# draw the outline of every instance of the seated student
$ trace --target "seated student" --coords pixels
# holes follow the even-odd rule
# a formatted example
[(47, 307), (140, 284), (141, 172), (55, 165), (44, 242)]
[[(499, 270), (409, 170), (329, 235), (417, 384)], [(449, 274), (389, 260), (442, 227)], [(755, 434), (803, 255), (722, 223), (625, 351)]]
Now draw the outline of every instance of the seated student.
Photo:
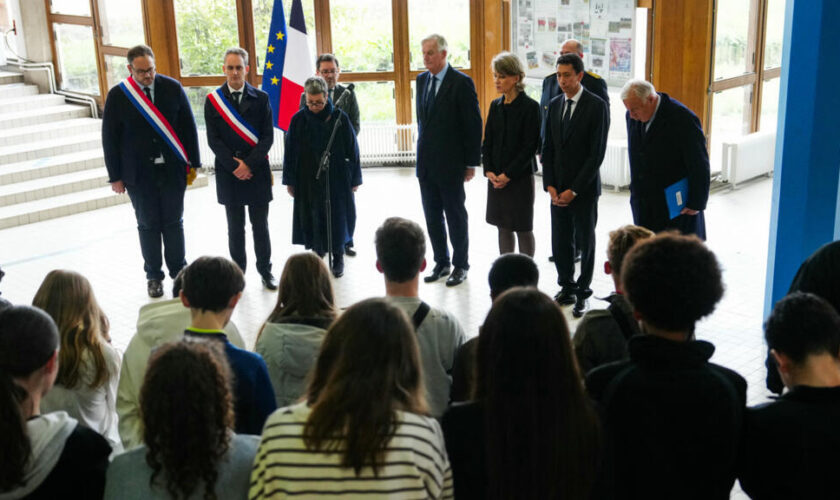
[(280, 279), (277, 304), (258, 334), (254, 350), (265, 360), (274, 391), (277, 407), (283, 407), (297, 402), (305, 391), (305, 380), (315, 362), (326, 330), (336, 317), (336, 307), (330, 273), (325, 263), (312, 252), (293, 254), (286, 262)]
[(640, 226), (626, 225), (610, 232), (607, 250), (607, 260), (604, 265), (605, 273), (612, 276), (616, 291), (605, 299), (610, 305), (605, 309), (594, 309), (587, 312), (577, 327), (572, 340), (581, 372), (585, 374), (595, 367), (615, 361), (627, 359), (627, 342), (631, 337), (640, 333), (637, 321), (633, 316), (632, 309), (624, 296), (621, 281), (621, 268), (624, 257), (636, 242), (653, 237), (653, 232)]
[[(816, 251), (802, 263), (793, 280), (788, 293), (799, 292), (812, 293), (826, 300), (840, 313), (840, 241), (835, 241), (824, 245)], [(768, 350), (765, 365), (767, 369), (766, 384), (768, 389), (772, 392), (778, 394), (782, 393), (784, 386), (772, 356)]]
[(55, 499), (59, 498), (88, 499), (102, 499), (106, 469), (111, 448), (101, 435), (77, 422), (64, 411), (41, 414), (41, 400), (52, 387), (58, 373), (59, 333), (54, 321), (41, 310), (26, 306), (11, 306), (0, 311), (0, 499)]
[(145, 445), (116, 456), (108, 469), (105, 493), (105, 499), (133, 500), (183, 498), (215, 498), (224, 499), (247, 498), (251, 469), (259, 441), (258, 436), (238, 435), (232, 432), (234, 421), (232, 397), (230, 389), (230, 370), (224, 354), (215, 344), (186, 341), (167, 343), (154, 351), (150, 359), (141, 394), (141, 404)]
[(48, 273), (35, 295), (32, 305), (46, 311), (56, 323), (60, 334), (59, 369), (55, 385), (40, 403), (44, 412), (50, 412), (64, 410), (81, 424), (103, 435), (117, 452), (122, 450), (118, 429), (118, 422), (115, 405), (121, 358), (120, 352), (109, 343), (109, 321), (98, 305), (89, 281), (83, 276), (73, 271), (55, 270)]
[(789, 390), (776, 401), (748, 409), (746, 415), (745, 434), (740, 482), (743, 490), (755, 499), (826, 499), (838, 497), (836, 478), (840, 443), (840, 315), (829, 303), (815, 295), (796, 292), (779, 301), (765, 324), (765, 337), (784, 384)]
[[(537, 287), (539, 280), (539, 270), (532, 258), (523, 254), (511, 254), (503, 254), (495, 260), (491, 267), (488, 277), (491, 301), (495, 301), (497, 297), (507, 290), (514, 287)], [(452, 372), (453, 384), (452, 382), (451, 398), (452, 402), (458, 402), (470, 400), (474, 391), (476, 377), (475, 370), (478, 335), (463, 344), (456, 354), (455, 362)]]
[(476, 401), (470, 403), (453, 405), (442, 418), (447, 451), (452, 465), (456, 499), (593, 499), (593, 488), (600, 458), (600, 428), (595, 410), (586, 396), (571, 346), (568, 327), (561, 309), (551, 298), (532, 288), (513, 288), (496, 299), (480, 331), (478, 344)]
[(709, 362), (715, 347), (707, 341), (691, 340), (696, 322), (713, 311), (723, 292), (720, 267), (713, 253), (696, 237), (665, 233), (636, 244), (624, 259), (621, 280), (643, 334), (629, 339), (629, 360), (604, 365), (591, 371), (586, 378), (586, 387), (603, 412), (611, 469), (607, 474), (614, 478), (615, 499), (627, 498), (728, 499), (736, 474), (736, 461), (746, 399), (746, 381), (735, 372)]
[(251, 478), (250, 500), (279, 497), (388, 499), (393, 498), (452, 498), (452, 478), (441, 431), (437, 421), (426, 415), (421, 368), (415, 332), (403, 311), (383, 299), (368, 299), (350, 307), (335, 321), (326, 334), (308, 389), (305, 402), (278, 410), (269, 419), (264, 430)]
[(426, 248), (424, 231), (415, 222), (397, 217), (392, 217), (385, 220), (382, 226), (376, 230), (375, 241), (377, 259), (376, 266), (378, 271), (384, 275), (386, 297), (390, 302), (403, 310), (411, 319), (416, 329), (426, 393), (430, 414), (440, 418), (450, 401), (451, 374), (457, 349), (463, 344), (465, 337), (463, 330), (455, 317), (442, 310), (431, 307), (420, 299), (418, 293), (419, 275), (426, 267), (425, 255)]
[[(125, 351), (121, 368), (117, 393), (116, 408), (119, 419), (119, 435), (126, 450), (142, 444), (142, 424), (139, 412), (139, 401), (140, 391), (150, 354), (154, 348), (168, 342), (179, 341), (183, 336), (183, 332), (190, 324), (191, 319), (190, 310), (184, 306), (179, 296), (182, 284), (183, 270), (175, 277), (173, 288), (174, 299), (151, 302), (141, 307), (138, 316), (136, 333), (131, 339)], [(233, 321), (229, 321), (223, 328), (231, 344), (245, 350), (245, 344)]]
[(230, 365), (233, 378), (233, 393), (235, 416), (235, 432), (245, 434), (260, 434), (266, 419), (276, 408), (273, 390), (265, 363), (260, 355), (234, 346), (228, 339), (223, 329), (228, 322), (244, 290), (245, 282), (241, 268), (226, 258), (202, 256), (184, 268), (183, 281), (180, 297), (184, 306), (190, 308), (191, 324), (183, 333), (186, 339), (218, 342), (223, 349)]

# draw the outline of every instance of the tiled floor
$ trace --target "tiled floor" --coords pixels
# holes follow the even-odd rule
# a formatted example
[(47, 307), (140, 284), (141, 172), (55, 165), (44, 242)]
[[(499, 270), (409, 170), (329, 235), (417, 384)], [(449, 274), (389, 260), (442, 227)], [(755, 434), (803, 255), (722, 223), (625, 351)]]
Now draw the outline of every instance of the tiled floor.
[[(152, 299), (147, 298), (134, 216), (129, 203), (108, 208), (0, 231), (0, 265), (7, 274), (0, 287), (4, 297), (16, 303), (29, 303), (47, 271), (58, 268), (74, 269), (90, 278), (99, 301), (111, 321), (113, 343), (124, 349), (133, 333), (138, 307)], [(765, 401), (762, 333), (761, 328), (772, 180), (761, 178), (738, 188), (713, 193), (706, 213), (709, 244), (722, 263), (727, 291), (715, 313), (698, 325), (697, 337), (711, 341), (718, 347), (712, 360), (740, 372), (749, 382), (749, 404)], [(346, 275), (335, 282), (339, 305), (345, 307), (363, 298), (384, 294), (382, 279), (376, 270), (372, 234), (386, 216), (399, 215), (423, 223), (418, 185), (411, 169), (365, 169), (364, 184), (357, 193), (358, 219), (356, 242), (359, 257), (346, 259)], [(469, 337), (475, 335), (490, 305), (487, 271), (497, 254), (496, 230), (484, 222), (486, 185), (477, 178), (467, 185), (467, 200), (470, 216), (471, 268), (467, 282), (455, 288), (446, 288), (442, 281), (429, 285), (421, 283), (420, 294), (428, 303), (448, 309), (459, 318)], [(191, 190), (186, 194), (185, 225), (188, 260), (201, 255), (227, 255), (224, 208), (216, 203), (213, 179), (209, 188)], [(249, 284), (233, 318), (250, 346), (276, 299), (276, 294), (264, 290), (252, 265), (246, 275)], [(290, 245), (291, 201), (281, 186), (276, 186), (270, 215), (275, 273), (279, 276), (286, 256), (304, 249)], [(627, 192), (617, 193), (605, 190), (600, 200), (597, 233), (597, 256), (605, 256), (606, 235), (611, 229), (631, 222)], [(547, 260), (549, 249), (548, 197), (543, 193), (538, 193), (535, 222), (541, 290), (553, 295), (556, 291), (554, 267)], [(606, 296), (612, 288), (611, 278), (603, 273), (598, 262), (593, 287), (597, 296)], [(605, 303), (593, 299), (593, 306), (604, 307)], [(575, 326), (567, 306), (567, 319)]]

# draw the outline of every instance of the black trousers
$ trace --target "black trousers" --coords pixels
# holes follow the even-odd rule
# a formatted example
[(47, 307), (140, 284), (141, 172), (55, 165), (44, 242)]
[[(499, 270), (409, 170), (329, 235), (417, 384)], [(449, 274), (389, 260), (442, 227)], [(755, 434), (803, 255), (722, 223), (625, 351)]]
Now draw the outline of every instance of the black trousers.
[[(568, 207), (559, 207), (551, 204), (551, 228), (552, 252), (558, 276), (558, 284), (564, 287), (569, 287), (573, 289), (580, 295), (589, 296), (593, 292), (590, 288), (594, 270), (595, 250), (595, 229), (597, 222), (597, 205), (598, 197), (590, 199), (575, 199)], [(576, 245), (581, 252), (581, 270), (578, 279), (574, 280), (575, 266), (574, 258)]]
[[(253, 205), (248, 205), (248, 214), (252, 229), (257, 270), (262, 275), (269, 273), (271, 269), (271, 246), (268, 225), (268, 203)], [(245, 205), (225, 205), (228, 228), (228, 242), (231, 259), (245, 272), (247, 261), (245, 245)]]
[[(468, 255), (469, 244), (468, 237), (468, 216), (465, 206), (465, 195), (464, 184), (462, 180), (440, 182), (434, 179), (426, 179), (419, 181), (422, 202), (428, 234), (433, 248), (435, 264), (447, 265), (452, 264), (456, 267), (469, 270)], [(449, 236), (453, 249), (451, 262), (447, 242), (447, 225), (449, 232)]]
[(149, 187), (127, 186), (127, 191), (135, 212), (142, 255), (147, 279), (163, 279), (165, 275), (162, 270), (161, 241), (163, 244), (163, 254), (170, 277), (174, 278), (186, 264), (185, 257), (185, 242), (183, 226), (184, 189), (176, 186), (165, 185), (158, 187)]

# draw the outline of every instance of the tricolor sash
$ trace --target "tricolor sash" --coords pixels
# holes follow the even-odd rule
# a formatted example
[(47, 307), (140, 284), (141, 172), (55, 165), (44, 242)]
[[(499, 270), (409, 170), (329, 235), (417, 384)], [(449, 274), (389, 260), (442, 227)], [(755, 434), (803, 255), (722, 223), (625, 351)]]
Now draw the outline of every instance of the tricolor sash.
[(119, 84), (128, 99), (141, 115), (164, 140), (164, 141), (170, 148), (187, 166), (187, 171), (189, 174), (190, 162), (187, 156), (186, 151), (171, 125), (159, 110), (148, 98), (133, 77), (129, 76)]
[(224, 95), (221, 88), (219, 88), (207, 95), (207, 98), (219, 114), (235, 133), (239, 135), (242, 139), (252, 147), (256, 145), (259, 140), (256, 129), (247, 122), (234, 108), (230, 101)]

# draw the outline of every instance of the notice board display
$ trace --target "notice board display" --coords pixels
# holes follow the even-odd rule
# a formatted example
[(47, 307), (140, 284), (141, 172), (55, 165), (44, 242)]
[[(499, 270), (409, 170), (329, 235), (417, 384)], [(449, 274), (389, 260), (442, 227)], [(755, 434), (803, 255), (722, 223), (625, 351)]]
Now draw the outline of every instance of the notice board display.
[(526, 77), (541, 79), (555, 70), (554, 64), (559, 54), (560, 45), (568, 38), (578, 39), (583, 45), (585, 67), (589, 71), (595, 72), (605, 79), (610, 86), (621, 86), (632, 77), (633, 65), (633, 52), (636, 0), (511, 0), (511, 46), (526, 66)]

